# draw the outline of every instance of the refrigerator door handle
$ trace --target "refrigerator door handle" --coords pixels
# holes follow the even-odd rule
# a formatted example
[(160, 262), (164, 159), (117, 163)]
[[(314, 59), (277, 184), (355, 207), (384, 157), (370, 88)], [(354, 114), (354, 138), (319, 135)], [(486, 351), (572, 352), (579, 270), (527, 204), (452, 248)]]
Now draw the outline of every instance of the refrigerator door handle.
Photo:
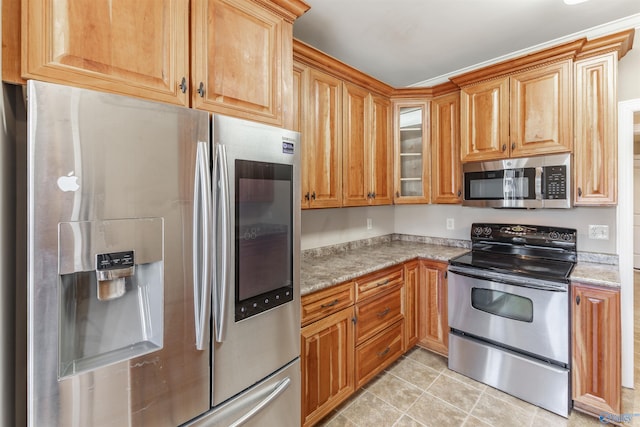
[(209, 318), (211, 287), (210, 251), (212, 233), (211, 228), (211, 219), (212, 201), (207, 142), (198, 141), (197, 146), (195, 173), (194, 196), (193, 231), (193, 267), (194, 289), (194, 303), (196, 346), (197, 350), (204, 350), (208, 347), (205, 342), (206, 323)]
[(230, 425), (230, 427), (240, 427), (261, 411), (266, 407), (274, 400), (284, 392), (289, 386), (292, 380), (288, 377), (278, 383), (275, 388), (265, 399), (260, 402), (249, 411), (240, 418)]
[(216, 342), (223, 342), (225, 338), (226, 293), (229, 269), (231, 235), (229, 205), (229, 181), (227, 164), (226, 147), (222, 144), (217, 143), (216, 146), (216, 159), (217, 177), (219, 190), (216, 195), (219, 206), (219, 211), (221, 218), (220, 230), (221, 230), (220, 242), (216, 239), (216, 244), (220, 243), (221, 248), (221, 257), (220, 280), (215, 282), (214, 297), (214, 312), (215, 338)]

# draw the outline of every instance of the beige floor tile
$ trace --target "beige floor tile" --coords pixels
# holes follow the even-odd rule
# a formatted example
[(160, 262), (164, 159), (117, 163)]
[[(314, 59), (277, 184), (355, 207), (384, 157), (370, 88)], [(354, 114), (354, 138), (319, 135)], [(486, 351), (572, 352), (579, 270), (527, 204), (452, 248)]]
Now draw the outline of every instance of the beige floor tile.
[(414, 349), (409, 352), (406, 357), (423, 364), (439, 372), (447, 368), (448, 364), (447, 359), (444, 357), (419, 347), (414, 347)]
[(425, 393), (411, 406), (407, 412), (409, 416), (428, 427), (439, 427), (443, 426), (452, 427), (462, 426), (467, 416), (465, 412), (431, 395)]
[(479, 420), (479, 419), (472, 416), (469, 416), (466, 420), (463, 425), (463, 427), (491, 427), (491, 425), (484, 422), (485, 421)]
[(340, 414), (338, 414), (332, 418), (325, 421), (323, 419), (323, 423), (317, 425), (317, 427), (359, 427), (359, 426)]
[(478, 402), (471, 412), (472, 415), (496, 427), (528, 426), (532, 421), (536, 411), (526, 411), (517, 406), (489, 394), (488, 389), (481, 396)]
[(424, 427), (424, 424), (421, 423), (406, 415), (405, 415), (392, 427)]
[(409, 358), (404, 358), (398, 363), (393, 365), (389, 370), (389, 372), (398, 377), (407, 381), (423, 390), (426, 390), (436, 378), (439, 374), (439, 372)]
[(499, 390), (488, 386), (485, 393), (493, 397), (495, 397), (517, 407), (526, 413), (532, 416), (537, 411), (537, 406), (531, 404), (504, 392)]
[(466, 413), (470, 412), (473, 407), (476, 403), (482, 392), (446, 375), (440, 375), (429, 388), (427, 391), (430, 394), (435, 396), (460, 409)]
[(424, 391), (402, 379), (401, 379), (390, 373), (388, 373), (374, 379), (367, 388), (367, 391), (373, 394), (402, 412), (406, 411), (422, 394)]
[(375, 426), (380, 427), (389, 427), (393, 426), (395, 422), (401, 418), (402, 413), (373, 394), (367, 391), (358, 396), (353, 402), (340, 413), (342, 415), (353, 422), (358, 426), (363, 427)]
[(448, 369), (447, 369), (442, 372), (442, 374), (448, 376), (457, 380), (469, 386), (482, 391), (487, 390), (488, 386), (459, 373)]

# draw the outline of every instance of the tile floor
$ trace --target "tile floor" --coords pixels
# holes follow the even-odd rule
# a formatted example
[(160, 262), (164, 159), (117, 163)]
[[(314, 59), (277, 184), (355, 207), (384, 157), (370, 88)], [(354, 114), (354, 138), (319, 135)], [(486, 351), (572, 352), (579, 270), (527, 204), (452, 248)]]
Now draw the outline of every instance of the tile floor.
[[(555, 426), (603, 426), (598, 419), (573, 411), (568, 420), (449, 370), (445, 358), (418, 347), (410, 351), (364, 387), (317, 425), (324, 427), (405, 427), (456, 426), (475, 427), (528, 426), (532, 427)], [(637, 393), (631, 389), (623, 389), (623, 413), (636, 414), (627, 425), (640, 426), (640, 273), (636, 271), (635, 314), (635, 376)]]

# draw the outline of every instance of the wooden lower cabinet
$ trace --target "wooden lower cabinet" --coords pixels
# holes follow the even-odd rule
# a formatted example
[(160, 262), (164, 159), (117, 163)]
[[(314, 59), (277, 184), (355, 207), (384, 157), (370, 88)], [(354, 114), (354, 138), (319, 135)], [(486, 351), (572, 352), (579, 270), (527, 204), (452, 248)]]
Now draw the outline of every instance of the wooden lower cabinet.
[(572, 396), (575, 409), (597, 415), (603, 412), (614, 414), (621, 414), (621, 373), (620, 322), (620, 294), (618, 290), (601, 288), (575, 283), (572, 287)]
[(419, 321), (418, 341), (420, 345), (444, 356), (448, 356), (448, 325), (447, 294), (448, 290), (446, 277), (448, 264), (444, 262), (420, 260), (420, 274), (418, 282), (416, 297), (417, 301)]
[(404, 322), (400, 320), (374, 337), (360, 345), (356, 349), (356, 388), (359, 388), (370, 380), (378, 373), (388, 366), (403, 354), (403, 330)]
[(306, 326), (301, 330), (302, 412), (302, 426), (310, 426), (315, 424), (355, 391), (354, 382), (354, 309), (352, 305)]
[(405, 318), (404, 339), (404, 350), (407, 351), (418, 343), (419, 335), (419, 327), (420, 321), (419, 310), (420, 306), (417, 300), (417, 295), (420, 278), (420, 262), (417, 260), (413, 260), (404, 264), (404, 302), (405, 306), (404, 313)]

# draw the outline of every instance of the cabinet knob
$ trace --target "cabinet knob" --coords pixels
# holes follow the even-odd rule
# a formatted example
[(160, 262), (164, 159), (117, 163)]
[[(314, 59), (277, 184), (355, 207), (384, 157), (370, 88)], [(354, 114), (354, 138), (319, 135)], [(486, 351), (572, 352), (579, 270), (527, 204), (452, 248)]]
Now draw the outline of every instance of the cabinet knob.
[(511, 147), (512, 150), (514, 150), (516, 146), (515, 142), (512, 142)]
[(580, 300), (581, 300), (579, 295), (577, 296), (576, 297), (576, 305), (579, 305), (580, 304)]
[(460, 191), (462, 190), (458, 190), (457, 195), (458, 198), (461, 197), (462, 192)]
[(186, 93), (187, 89), (186, 78), (184, 77), (182, 77), (181, 84), (180, 82), (179, 88), (183, 94)]
[(581, 197), (582, 195), (582, 191), (580, 187), (578, 187), (578, 196)]
[(371, 199), (372, 197), (372, 193), (370, 192), (368, 193), (367, 194), (367, 199)]
[(376, 197), (376, 193), (374, 192), (372, 193), (371, 194), (372, 198), (375, 199)]
[(201, 81), (197, 90), (197, 94), (198, 93), (200, 97), (204, 98), (205, 92), (203, 81), (202, 83)]
[(507, 144), (503, 144), (502, 146), (502, 150), (503, 152), (506, 151), (507, 146), (505, 145)]
[(304, 195), (304, 199), (307, 201), (311, 200), (310, 199), (310, 193), (308, 192)]
[(316, 195), (315, 190), (313, 193), (312, 191), (311, 198), (312, 200), (316, 200)]
[(398, 191), (396, 191), (396, 197), (399, 198), (400, 196), (400, 192)]

